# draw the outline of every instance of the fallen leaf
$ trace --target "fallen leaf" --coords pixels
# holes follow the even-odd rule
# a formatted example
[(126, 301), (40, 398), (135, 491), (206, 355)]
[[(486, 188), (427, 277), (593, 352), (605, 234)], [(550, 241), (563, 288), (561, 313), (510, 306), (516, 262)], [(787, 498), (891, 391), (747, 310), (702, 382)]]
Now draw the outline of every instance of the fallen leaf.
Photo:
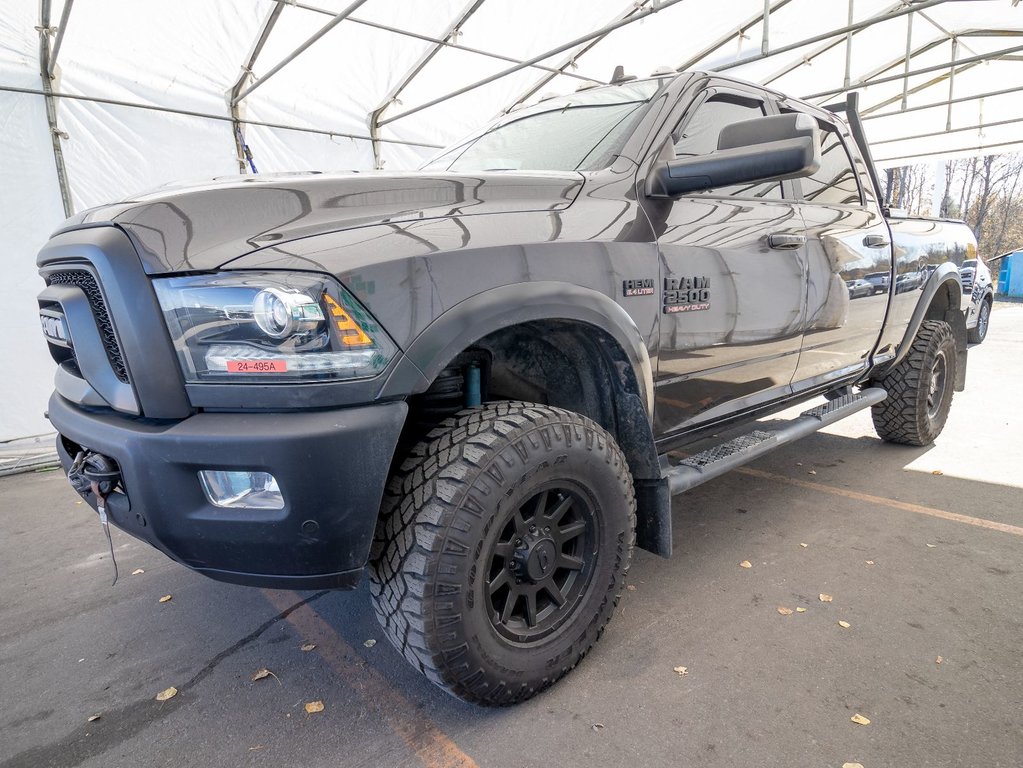
[(814, 470), (809, 470), (808, 473), (810, 475), (815, 475), (818, 473)]
[(802, 548), (807, 548), (808, 546), (808, 544), (806, 543), (802, 543), (802, 542), (798, 545)]
[(170, 699), (177, 695), (178, 689), (172, 686), (162, 691), (156, 695), (155, 700), (162, 702)]
[(876, 562), (872, 560), (868, 560), (866, 561), (865, 561), (867, 565), (874, 565), (875, 563)]
[(324, 705), (322, 701), (318, 700), (306, 703), (304, 707), (306, 713), (311, 714), (321, 712), (324, 710)]
[(680, 677), (684, 677), (688, 675), (688, 668), (684, 666), (677, 666), (673, 668), (673, 671), (677, 673)]
[(265, 668), (261, 668), (251, 677), (251, 681), (255, 682), (266, 678), (272, 676), (277, 679), (276, 675), (272, 672)]
[(803, 607), (798, 607), (794, 610), (799, 613), (803, 613), (807, 611), (807, 608)]
[(857, 713), (852, 716), (851, 719), (852, 722), (861, 725), (868, 725), (871, 721), (867, 718)]
[(938, 545), (928, 543), (925, 545), (929, 548), (936, 548), (937, 546)]
[(819, 600), (822, 602), (832, 602), (833, 598), (830, 594), (820, 593), (819, 596)]
[(943, 663), (943, 657), (939, 655), (940, 656), (936, 656), (935, 663), (939, 665)]
[(133, 571), (132, 571), (131, 575), (140, 575), (145, 573), (144, 569), (140, 568), (138, 568)]
[(792, 609), (782, 606), (778, 606), (776, 610), (779, 614), (784, 615), (790, 615), (794, 612)]
[(172, 595), (168, 594), (169, 595), (162, 596), (159, 600), (160, 603), (164, 603), (168, 602), (172, 600)]
[(800, 462), (796, 462), (796, 466), (802, 466), (802, 463)]
[(604, 724), (600, 723), (595, 723), (591, 726), (593, 731), (598, 731), (604, 728)]
[(842, 768), (864, 768), (863, 764), (856, 762), (847, 762), (842, 764)]
[(311, 643), (305, 643), (300, 648), (301, 651), (306, 652), (314, 650), (317, 646)]
[(363, 645), (368, 648), (374, 647), (377, 641), (371, 638), (364, 641)]
[(748, 569), (752, 568), (752, 564), (747, 560), (743, 560), (745, 561), (740, 562), (739, 566), (743, 568)]
[(629, 584), (631, 585), (627, 585), (626, 589), (629, 591), (636, 591), (636, 589), (635, 585), (633, 585)]
[(930, 473), (933, 475), (940, 476), (944, 473), (940, 470), (934, 470)]
[(249, 751), (255, 751), (260, 750), (265, 748), (265, 746), (261, 744), (256, 746), (248, 747)]
[(92, 715), (87, 718), (87, 722), (93, 722), (97, 721), (102, 718), (100, 714), (94, 714), (96, 715)]
[(838, 621), (838, 625), (843, 628), (849, 628), (851, 627), (850, 623), (847, 622), (843, 620), (839, 620), (841, 621)]

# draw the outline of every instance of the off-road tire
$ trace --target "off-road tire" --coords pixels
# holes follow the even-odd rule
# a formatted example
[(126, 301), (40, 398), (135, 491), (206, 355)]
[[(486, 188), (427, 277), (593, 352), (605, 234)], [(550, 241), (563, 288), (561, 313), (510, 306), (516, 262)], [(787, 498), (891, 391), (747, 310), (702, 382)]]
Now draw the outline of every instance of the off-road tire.
[[(624, 455), (612, 437), (597, 424), (578, 414), (552, 407), (519, 402), (499, 402), (463, 411), (442, 423), (417, 445), (389, 481), (371, 553), (371, 587), (376, 615), (391, 642), (415, 668), (452, 695), (480, 705), (509, 705), (528, 699), (569, 672), (596, 642), (613, 612), (623, 588), (633, 548), (636, 510), (632, 481)], [(487, 553), (501, 542), (503, 520), (517, 527), (522, 515), (519, 505), (535, 497), (547, 501), (544, 487), (562, 483), (578, 491), (594, 522), (582, 558), (591, 557), (588, 580), (549, 635), (527, 643), (515, 643), (500, 634), (498, 613), (490, 610), (489, 570), (496, 561)], [(534, 619), (539, 598), (532, 597)]]
[(968, 330), (968, 342), (975, 344), (981, 343), (985, 340), (990, 324), (990, 315), (992, 308), (992, 300), (986, 297), (982, 302), (979, 311), (977, 323), (975, 327)]
[[(889, 393), (886, 399), (872, 406), (873, 423), (878, 436), (889, 442), (923, 447), (934, 442), (944, 427), (952, 402), (957, 361), (955, 340), (950, 326), (942, 321), (925, 321), (918, 332), (906, 357), (877, 383)], [(944, 369), (939, 393), (935, 396), (931, 389), (937, 367), (942, 365)]]

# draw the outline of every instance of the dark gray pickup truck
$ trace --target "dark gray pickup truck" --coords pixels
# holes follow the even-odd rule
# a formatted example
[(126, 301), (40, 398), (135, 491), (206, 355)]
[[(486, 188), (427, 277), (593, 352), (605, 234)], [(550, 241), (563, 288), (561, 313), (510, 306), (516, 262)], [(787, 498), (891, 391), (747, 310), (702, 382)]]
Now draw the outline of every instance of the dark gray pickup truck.
[[(752, 85), (704, 72), (593, 87), (510, 113), (414, 173), (256, 176), (162, 190), (77, 215), (56, 233), (37, 258), (46, 287), (38, 299), (43, 329), (58, 368), (48, 412), (68, 478), (100, 516), (206, 576), (235, 583), (297, 589), (354, 587), (368, 569), (378, 617), (395, 646), (430, 679), (459, 697), (484, 704), (510, 704), (531, 696), (569, 671), (598, 638), (623, 588), (634, 544), (667, 557), (672, 549), (671, 496), (868, 406), (881, 438), (921, 446), (936, 439), (965, 377), (967, 338), (959, 266), (977, 254), (970, 230), (954, 223), (907, 218), (888, 225), (853, 102), (846, 118)], [(757, 420), (820, 396), (828, 399), (788, 422)], [(882, 272), (882, 291), (852, 295), (847, 284)]]

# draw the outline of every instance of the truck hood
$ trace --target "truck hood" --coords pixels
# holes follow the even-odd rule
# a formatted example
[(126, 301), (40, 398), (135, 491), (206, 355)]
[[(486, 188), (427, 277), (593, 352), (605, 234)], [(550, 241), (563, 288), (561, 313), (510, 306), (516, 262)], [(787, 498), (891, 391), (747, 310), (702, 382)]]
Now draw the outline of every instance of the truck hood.
[(217, 179), (198, 185), (170, 185), (126, 201), (91, 209), (69, 219), (60, 231), (102, 223), (112, 223), (125, 229), (134, 239), (145, 269), (150, 274), (209, 270), (264, 247), (321, 234), (360, 227), (421, 219), (568, 208), (583, 186), (583, 175), (573, 172), (496, 172), (467, 175), (428, 173), (387, 174), (354, 172), (341, 174), (283, 174)]

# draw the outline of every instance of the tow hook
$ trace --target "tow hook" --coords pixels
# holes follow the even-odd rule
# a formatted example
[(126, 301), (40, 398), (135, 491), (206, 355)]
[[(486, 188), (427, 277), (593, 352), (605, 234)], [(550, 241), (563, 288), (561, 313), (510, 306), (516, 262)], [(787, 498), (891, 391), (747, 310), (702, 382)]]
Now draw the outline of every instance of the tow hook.
[(68, 478), (75, 490), (82, 494), (90, 491), (96, 498), (100, 522), (106, 536), (114, 570), (114, 579), (111, 586), (115, 585), (118, 578), (118, 571), (113, 549), (106, 506), (106, 499), (122, 479), (117, 463), (109, 457), (89, 450), (81, 450), (76, 456), (68, 472)]

